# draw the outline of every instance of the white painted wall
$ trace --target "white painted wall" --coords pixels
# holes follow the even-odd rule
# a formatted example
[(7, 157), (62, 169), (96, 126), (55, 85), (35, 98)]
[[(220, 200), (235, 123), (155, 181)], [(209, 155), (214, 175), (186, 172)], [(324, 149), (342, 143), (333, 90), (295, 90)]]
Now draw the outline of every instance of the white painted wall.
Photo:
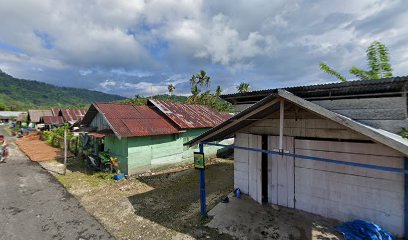
[[(241, 192), (249, 195), (258, 202), (262, 203), (262, 190), (261, 185), (262, 181), (261, 176), (261, 162), (262, 160), (261, 153), (257, 152), (238, 149), (234, 149), (234, 188), (240, 188)], [(262, 145), (262, 140), (260, 135), (242, 134), (240, 133), (236, 135), (235, 141), (235, 145), (237, 146), (253, 148), (257, 149), (261, 149)]]
[[(403, 174), (394, 173), (357, 167), (320, 162), (298, 158), (283, 157), (278, 155), (268, 155), (268, 202), (283, 206), (298, 209), (343, 221), (348, 221), (356, 219), (361, 219), (374, 222), (396, 235), (402, 236), (404, 228), (404, 178)], [(385, 146), (374, 143), (365, 143), (305, 140), (296, 139), (284, 136), (283, 148), (291, 153), (308, 156), (313, 156), (344, 161), (404, 169), (404, 160), (401, 154)], [(261, 153), (235, 149), (234, 182), (235, 188), (240, 188), (242, 192), (248, 194), (255, 200), (261, 203), (262, 199), (261, 165), (262, 157)], [(261, 149), (261, 135), (239, 133), (236, 137), (235, 146), (247, 147)], [(269, 150), (277, 149), (279, 145), (277, 136), (268, 136)]]
[[(280, 155), (268, 155), (268, 202), (291, 208), (294, 208), (294, 158)], [(283, 149), (289, 153), (293, 153), (293, 137), (284, 136), (282, 145)], [(279, 136), (268, 136), (268, 150), (272, 151), (279, 148)]]
[[(249, 186), (248, 188), (249, 180), (249, 173), (248, 171), (249, 167), (248, 163), (249, 157), (249, 151), (245, 150), (238, 149), (234, 149), (234, 189), (239, 187), (242, 193), (249, 194)], [(241, 133), (237, 133), (235, 139), (235, 143), (234, 141), (235, 146), (248, 147), (249, 145), (249, 138), (250, 134)]]
[[(394, 173), (356, 167), (326, 163), (295, 158), (295, 208), (344, 221), (362, 219), (376, 223), (393, 233), (402, 236), (404, 227), (404, 178), (403, 174)], [(300, 155), (313, 156), (352, 162), (398, 168), (403, 168), (404, 161), (401, 154), (382, 145), (374, 143), (360, 143), (304, 140), (295, 140), (295, 153)]]

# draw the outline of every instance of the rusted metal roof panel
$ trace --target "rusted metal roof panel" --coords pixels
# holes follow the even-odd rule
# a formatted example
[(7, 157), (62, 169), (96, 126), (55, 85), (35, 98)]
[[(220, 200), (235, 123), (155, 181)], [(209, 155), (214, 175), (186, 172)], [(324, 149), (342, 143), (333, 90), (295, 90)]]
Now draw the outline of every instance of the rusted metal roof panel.
[(84, 109), (60, 109), (62, 116), (65, 120), (65, 121), (70, 122), (75, 122), (82, 119), (85, 115), (86, 114), (86, 110)]
[(53, 114), (51, 110), (29, 110), (28, 113), (28, 117), (29, 121), (36, 123), (39, 123), (41, 119), (41, 117), (48, 116), (53, 116)]
[(27, 113), (22, 113), (19, 115), (18, 116), (16, 120), (18, 122), (23, 122), (27, 121)]
[(221, 113), (214, 110), (209, 107), (201, 105), (181, 104), (183, 103), (168, 102), (157, 100), (149, 100), (149, 104), (151, 104), (173, 121), (176, 125), (182, 129), (201, 128), (211, 128), (218, 125), (227, 120), (231, 117), (228, 113)]
[(52, 108), (50, 109), (54, 117), (55, 116), (59, 116), (59, 113), (61, 109), (59, 108)]
[(95, 103), (94, 106), (105, 118), (115, 133), (122, 137), (143, 136), (149, 136), (179, 133), (178, 129), (148, 106), (137, 106), (125, 104), (105, 103)]
[(64, 124), (64, 119), (60, 116), (46, 116), (42, 117), (42, 118), (41, 122), (45, 124), (56, 124), (54, 125)]

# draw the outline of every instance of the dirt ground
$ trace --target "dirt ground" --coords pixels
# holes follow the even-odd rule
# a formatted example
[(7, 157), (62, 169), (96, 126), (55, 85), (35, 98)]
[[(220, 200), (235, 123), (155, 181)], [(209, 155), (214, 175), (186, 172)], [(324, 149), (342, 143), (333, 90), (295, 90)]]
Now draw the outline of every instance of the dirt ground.
[[(29, 135), (18, 139), (16, 143), (23, 152), (33, 161), (39, 162), (42, 161), (51, 161), (57, 159), (61, 159), (64, 157), (64, 153), (63, 149), (55, 148), (49, 145), (45, 142), (40, 140), (40, 137), (38, 133), (33, 133)], [(68, 153), (68, 157), (72, 157), (72, 153)]]
[(230, 203), (220, 203), (209, 212), (209, 216), (213, 219), (206, 225), (212, 228), (216, 228), (221, 232), (232, 236), (238, 239), (300, 239), (304, 240), (311, 239), (332, 240), (343, 239), (334, 227), (340, 224), (340, 222), (313, 214), (298, 210), (282, 207), (267, 205), (261, 205), (246, 195), (243, 195), (241, 199), (234, 198), (231, 193), (229, 197)]
[[(135, 177), (117, 182), (113, 181), (111, 175), (100, 173), (94, 173), (87, 171), (79, 160), (73, 160), (68, 163), (68, 168), (71, 172), (64, 176), (56, 174), (57, 179), (79, 200), (86, 210), (96, 217), (112, 235), (119, 239), (232, 239), (228, 235), (220, 234), (214, 229), (203, 226), (205, 222), (201, 222), (199, 211), (199, 175), (197, 170), (192, 169), (190, 165), (153, 173), (145, 174), (145, 176)], [(231, 160), (215, 159), (208, 167), (206, 171), (207, 208), (211, 209), (233, 190), (233, 164)]]
[[(97, 173), (87, 169), (83, 161), (72, 158), (68, 160), (68, 170), (66, 175), (60, 175), (61, 164), (62, 160), (57, 157), (63, 151), (52, 147), (32, 136), (21, 140), (19, 145), (31, 158), (40, 160), (49, 159), (43, 156), (53, 154), (53, 161), (39, 162), (43, 167), (51, 172), (80, 202), (83, 207), (90, 213), (117, 239), (250, 239), (338, 239), (333, 227), (337, 222), (333, 221), (300, 211), (284, 208), (275, 209), (263, 206), (250, 199), (236, 201), (231, 195), (233, 188), (233, 160), (214, 159), (207, 165), (206, 174), (206, 181), (207, 203), (210, 218), (204, 221), (200, 219), (199, 186), (199, 174), (197, 170), (193, 169), (191, 164), (160, 171), (147, 173), (119, 181), (113, 181), (113, 174)], [(221, 199), (227, 196), (230, 193), (230, 203), (221, 203)]]

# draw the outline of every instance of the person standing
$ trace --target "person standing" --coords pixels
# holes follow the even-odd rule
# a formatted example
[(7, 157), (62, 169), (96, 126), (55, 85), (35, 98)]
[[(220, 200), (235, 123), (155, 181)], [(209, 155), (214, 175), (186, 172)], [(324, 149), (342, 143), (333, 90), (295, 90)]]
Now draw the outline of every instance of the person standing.
[(0, 135), (0, 163), (5, 161), (8, 155), (8, 148), (7, 148), (8, 146), (7, 141), (6, 141), (4, 136), (2, 135)]

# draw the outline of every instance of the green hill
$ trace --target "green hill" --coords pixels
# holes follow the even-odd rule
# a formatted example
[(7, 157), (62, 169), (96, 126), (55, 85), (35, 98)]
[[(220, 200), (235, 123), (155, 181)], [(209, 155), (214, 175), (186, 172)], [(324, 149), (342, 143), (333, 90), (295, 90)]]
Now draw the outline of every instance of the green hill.
[(81, 108), (86, 106), (93, 102), (109, 102), (126, 99), (125, 98), (117, 95), (113, 95), (91, 90), (75, 88), (59, 87), (49, 84), (41, 82), (14, 78), (0, 70), (0, 110), (24, 110), (37, 108), (56, 107), (68, 107)]

